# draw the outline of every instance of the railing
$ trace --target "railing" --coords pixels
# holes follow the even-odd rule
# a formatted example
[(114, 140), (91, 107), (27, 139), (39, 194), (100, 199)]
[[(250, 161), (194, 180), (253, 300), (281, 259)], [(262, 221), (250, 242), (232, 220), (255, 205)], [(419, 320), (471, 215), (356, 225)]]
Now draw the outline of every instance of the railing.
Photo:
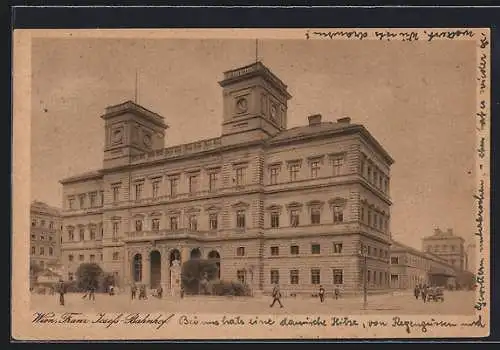
[(175, 230), (165, 229), (159, 230), (139, 231), (135, 231), (125, 232), (126, 238), (133, 239), (143, 239), (163, 237), (175, 237), (187, 235), (191, 235), (203, 237), (209, 237), (217, 235), (217, 230), (204, 231), (198, 230), (192, 230), (188, 228), (180, 228)]
[(158, 159), (169, 158), (191, 154), (193, 154), (205, 151), (216, 149), (221, 146), (221, 140), (218, 136), (218, 138), (208, 139), (181, 145), (175, 146), (153, 151), (146, 153), (134, 156), (132, 156), (131, 161), (134, 162), (139, 162)]

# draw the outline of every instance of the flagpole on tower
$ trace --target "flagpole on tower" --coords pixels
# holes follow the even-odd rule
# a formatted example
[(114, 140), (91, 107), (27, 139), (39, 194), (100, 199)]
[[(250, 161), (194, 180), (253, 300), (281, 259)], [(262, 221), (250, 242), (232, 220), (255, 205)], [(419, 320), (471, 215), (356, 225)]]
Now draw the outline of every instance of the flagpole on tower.
[(138, 71), (136, 68), (135, 73), (135, 80), (134, 97), (134, 101), (137, 105), (138, 101)]
[(259, 61), (258, 56), (258, 39), (256, 39), (255, 42), (255, 62), (257, 63)]

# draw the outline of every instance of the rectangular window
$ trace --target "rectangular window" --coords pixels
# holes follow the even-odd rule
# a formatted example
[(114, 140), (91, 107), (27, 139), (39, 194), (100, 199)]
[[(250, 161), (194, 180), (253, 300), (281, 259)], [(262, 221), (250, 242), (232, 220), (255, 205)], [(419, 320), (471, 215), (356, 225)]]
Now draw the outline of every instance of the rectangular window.
[(153, 218), (151, 222), (152, 230), (153, 231), (159, 231), (160, 225), (160, 220), (158, 218), (154, 218), (154, 220)]
[(117, 260), (119, 260), (119, 252), (113, 252), (112, 259), (116, 261)]
[(279, 270), (275, 269), (271, 269), (273, 270), (270, 270), (270, 280), (271, 284), (278, 284), (279, 282)]
[(337, 157), (332, 159), (332, 170), (333, 176), (336, 176), (341, 175), (344, 162), (344, 158), (342, 157)]
[(196, 175), (192, 175), (188, 177), (189, 185), (189, 193), (192, 194), (198, 192), (198, 176)]
[(333, 246), (334, 250), (333, 248), (335, 254), (340, 254), (342, 253), (343, 245), (342, 243), (334, 243)]
[(339, 206), (334, 206), (333, 210), (334, 218), (334, 223), (342, 223), (344, 218), (343, 217), (343, 208)]
[(53, 241), (53, 237), (51, 234), (49, 237), (49, 241)]
[(333, 284), (338, 285), (344, 284), (343, 283), (343, 270), (341, 269), (334, 269), (333, 272)]
[(320, 274), (320, 269), (311, 269), (311, 284), (316, 285), (317, 285), (321, 283)]
[(399, 260), (398, 257), (391, 257), (390, 262), (391, 260), (391, 264), (399, 264)]
[(79, 200), (79, 205), (80, 209), (86, 208), (85, 207), (85, 194), (81, 194), (78, 196)]
[(192, 231), (197, 231), (197, 219), (196, 215), (190, 215), (188, 219), (189, 225), (189, 229)]
[(142, 198), (143, 188), (143, 184), (141, 183), (137, 183), (139, 184), (135, 184), (135, 200), (141, 200)]
[(209, 190), (210, 192), (214, 192), (217, 190), (218, 174), (214, 172), (209, 174)]
[(271, 218), (271, 227), (274, 228), (278, 228), (279, 226), (279, 216), (280, 216), (278, 212), (273, 212), (270, 214)]
[(319, 176), (320, 162), (318, 161), (313, 161), (310, 163), (311, 173), (311, 178), (316, 178)]
[(210, 214), (209, 215), (209, 224), (210, 230), (216, 230), (218, 227), (218, 215), (214, 213)]
[(141, 219), (137, 219), (139, 220), (135, 220), (135, 231), (138, 232), (142, 231), (143, 229), (143, 223)]
[(74, 260), (74, 256), (70, 254), (69, 256), (68, 254), (68, 260), (69, 262), (73, 262)]
[(244, 170), (246, 169), (242, 168), (236, 168), (236, 184), (237, 186), (241, 186), (245, 184)]
[(299, 171), (300, 169), (300, 165), (298, 164), (290, 164), (289, 167), (289, 171), (290, 181), (296, 181), (298, 178)]
[(245, 247), (238, 247), (237, 250), (237, 256), (242, 257), (240, 256), (245, 256)]
[(51, 221), (49, 224), (49, 228), (52, 229), (54, 229), (54, 223)]
[(100, 192), (100, 206), (102, 207), (104, 204), (104, 191), (100, 191), (99, 194)]
[(74, 209), (75, 207), (75, 200), (74, 198), (70, 198), (69, 197), (68, 202), (69, 209)]
[(292, 227), (296, 227), (299, 226), (299, 211), (297, 210), (291, 210), (290, 213), (290, 224)]
[(364, 222), (365, 222), (365, 211), (364, 207), (361, 207), (361, 221)]
[(245, 284), (246, 282), (246, 271), (244, 270), (237, 270), (237, 279), (241, 284)]
[(271, 168), (270, 169), (270, 184), (273, 185), (278, 183), (278, 178), (279, 168), (275, 167)]
[(153, 198), (157, 198), (159, 197), (159, 193), (160, 181), (156, 181), (152, 182), (152, 196)]
[(80, 241), (84, 241), (85, 239), (85, 231), (82, 227), (79, 231), (79, 239)]
[(237, 213), (237, 228), (245, 228), (245, 211), (243, 210), (238, 210)]
[(290, 248), (290, 254), (293, 255), (298, 255), (299, 253), (299, 246), (297, 245), (292, 245)]
[(179, 217), (174, 216), (170, 217), (170, 231), (171, 229), (173, 231), (178, 230), (178, 218)]
[(73, 228), (69, 228), (68, 231), (68, 240), (70, 241), (74, 241), (74, 232)]
[(119, 222), (113, 222), (113, 227), (112, 231), (113, 235), (112, 239), (115, 241), (116, 241), (118, 236), (119, 230)]
[(31, 254), (34, 255), (36, 254), (36, 248), (37, 247), (33, 246), (31, 248)]
[(35, 227), (37, 223), (36, 219), (33, 219), (31, 223), (31, 226), (34, 227)]
[(299, 284), (299, 270), (290, 270), (290, 284), (295, 285)]
[(311, 254), (320, 254), (320, 244), (312, 244), (311, 247)]
[(320, 224), (320, 220), (321, 214), (320, 208), (311, 208), (311, 224)]
[(90, 230), (90, 240), (95, 240), (96, 238), (96, 229), (95, 227), (91, 227)]
[(270, 249), (272, 257), (273, 256), (278, 256), (279, 254), (279, 247), (277, 246), (272, 246)]
[(89, 258), (91, 263), (95, 262), (95, 255), (93, 254), (91, 254)]
[(112, 189), (113, 202), (115, 203), (119, 201), (119, 188), (121, 187), (117, 186), (113, 186)]
[(84, 261), (84, 256), (85, 255), (81, 254), (79, 256), (79, 261)]
[(175, 197), (178, 193), (178, 182), (179, 182), (178, 178), (171, 178), (170, 181), (170, 195), (171, 197)]
[(32, 240), (36, 240), (36, 235), (35, 234), (31, 234), (31, 238)]
[(91, 192), (90, 195), (90, 206), (91, 208), (95, 208), (97, 205), (97, 192), (95, 191), (96, 192)]
[(53, 256), (53, 248), (51, 247), (49, 247), (49, 256)]

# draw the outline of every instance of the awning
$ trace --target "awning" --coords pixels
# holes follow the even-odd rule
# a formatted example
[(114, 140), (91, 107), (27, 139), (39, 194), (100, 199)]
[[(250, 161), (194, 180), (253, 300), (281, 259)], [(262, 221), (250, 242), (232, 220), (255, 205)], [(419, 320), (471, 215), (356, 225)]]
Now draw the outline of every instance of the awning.
[(430, 276), (441, 277), (445, 277), (447, 278), (452, 277), (456, 277), (456, 274), (449, 273), (445, 271), (429, 271), (428, 274)]

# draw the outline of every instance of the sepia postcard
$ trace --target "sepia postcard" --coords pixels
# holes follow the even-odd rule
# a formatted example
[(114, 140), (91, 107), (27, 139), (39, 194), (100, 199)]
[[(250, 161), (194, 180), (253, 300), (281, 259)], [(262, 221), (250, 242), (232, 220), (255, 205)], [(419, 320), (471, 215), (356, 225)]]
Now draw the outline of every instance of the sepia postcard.
[(488, 28), (417, 28), (411, 29), (305, 28), (301, 29), (36, 30), (14, 30), (13, 163), (12, 337), (17, 340), (305, 339), (485, 337), (490, 334), (490, 221), (490, 32)]

